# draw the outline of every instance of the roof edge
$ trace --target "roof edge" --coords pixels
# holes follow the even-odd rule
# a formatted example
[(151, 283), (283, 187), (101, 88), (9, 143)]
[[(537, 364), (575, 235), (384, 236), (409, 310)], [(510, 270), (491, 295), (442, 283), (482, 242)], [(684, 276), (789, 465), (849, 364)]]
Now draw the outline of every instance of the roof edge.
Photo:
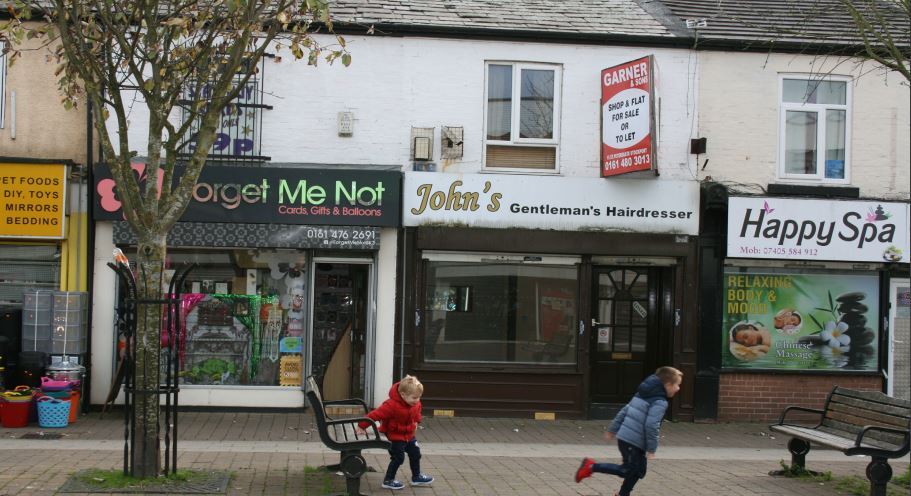
[(653, 36), (568, 32), (562, 31), (556, 32), (525, 30), (497, 29), (456, 26), (432, 26), (397, 23), (378, 23), (368, 24), (333, 20), (333, 32), (348, 34), (369, 34), (385, 36), (422, 36), (448, 38), (530, 41), (546, 43), (567, 42), (576, 44), (587, 43), (595, 44), (610, 43), (621, 45), (673, 47), (678, 48), (693, 46), (694, 37), (683, 38), (671, 32), (668, 36)]

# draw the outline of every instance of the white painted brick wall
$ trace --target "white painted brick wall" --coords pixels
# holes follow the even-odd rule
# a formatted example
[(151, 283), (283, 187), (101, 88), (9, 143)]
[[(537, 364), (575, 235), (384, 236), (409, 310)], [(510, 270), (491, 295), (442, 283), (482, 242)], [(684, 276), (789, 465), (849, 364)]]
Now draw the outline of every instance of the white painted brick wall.
[[(346, 38), (354, 60), (350, 67), (322, 64), (315, 68), (280, 51), (281, 62), (266, 60), (264, 73), (265, 103), (275, 107), (263, 113), (262, 152), (276, 162), (397, 165), (408, 171), (410, 127), (435, 127), (434, 158), (439, 170), (458, 172), (479, 172), (482, 162), (485, 60), (541, 62), (563, 64), (563, 75), (560, 162), (563, 176), (598, 176), (600, 128), (600, 70), (653, 53), (659, 70), (658, 95), (661, 99), (661, 123), (658, 161), (662, 179), (695, 179), (694, 163), (689, 153), (689, 139), (696, 123), (695, 102), (696, 88), (694, 55), (685, 50), (415, 38), (359, 37)], [(445, 164), (440, 161), (439, 131), (443, 125), (464, 127), (464, 159)], [(131, 148), (145, 156), (145, 116), (139, 108), (133, 110), (130, 131)], [(355, 113), (353, 137), (337, 136), (337, 114), (343, 110)]]
[(738, 189), (756, 192), (774, 182), (785, 182), (777, 179), (779, 140), (779, 73), (828, 74), (854, 76), (851, 128), (851, 185), (859, 187), (862, 197), (908, 199), (911, 162), (909, 143), (911, 106), (907, 83), (895, 73), (888, 74), (876, 70), (868, 63), (858, 68), (853, 62), (821, 57), (788, 54), (700, 52), (699, 135), (708, 138), (707, 154), (700, 157), (700, 165), (706, 157), (711, 161), (699, 177), (711, 176), (714, 180), (741, 184)]

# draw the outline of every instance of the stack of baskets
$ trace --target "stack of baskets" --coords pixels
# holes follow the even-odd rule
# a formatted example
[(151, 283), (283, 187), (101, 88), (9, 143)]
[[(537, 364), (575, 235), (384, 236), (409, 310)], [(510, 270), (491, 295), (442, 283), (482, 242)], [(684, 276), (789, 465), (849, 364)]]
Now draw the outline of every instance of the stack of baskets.
[[(60, 379), (56, 377), (45, 377), (41, 379), (42, 383), (37, 404), (39, 426), (44, 427), (64, 427), (68, 424), (76, 421), (80, 393), (78, 388), (80, 384), (79, 380)], [(58, 416), (64, 414), (62, 425)], [(50, 402), (43, 398), (49, 398), (57, 402)], [(42, 410), (45, 414), (42, 419)]]
[(27, 427), (29, 419), (29, 414), (33, 397), (33, 391), (28, 386), (18, 386), (13, 390), (0, 393), (0, 425), (5, 428), (16, 428)]
[(38, 422), (40, 427), (45, 428), (58, 428), (67, 427), (70, 413), (70, 399), (59, 399), (48, 396), (40, 396), (36, 402), (38, 411)]

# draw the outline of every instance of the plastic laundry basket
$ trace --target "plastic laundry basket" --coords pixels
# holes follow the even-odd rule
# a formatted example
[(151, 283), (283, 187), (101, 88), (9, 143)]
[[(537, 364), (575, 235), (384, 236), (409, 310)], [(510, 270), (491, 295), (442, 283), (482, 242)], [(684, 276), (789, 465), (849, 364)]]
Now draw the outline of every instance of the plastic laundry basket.
[(40, 427), (45, 428), (57, 428), (66, 427), (68, 423), (70, 404), (70, 400), (60, 400), (46, 396), (39, 398), (37, 403), (38, 413), (38, 422)]
[(1, 398), (3, 413), (0, 419), (0, 425), (5, 428), (18, 428), (27, 427), (28, 423), (29, 412), (31, 404), (31, 396), (28, 401), (9, 401)]

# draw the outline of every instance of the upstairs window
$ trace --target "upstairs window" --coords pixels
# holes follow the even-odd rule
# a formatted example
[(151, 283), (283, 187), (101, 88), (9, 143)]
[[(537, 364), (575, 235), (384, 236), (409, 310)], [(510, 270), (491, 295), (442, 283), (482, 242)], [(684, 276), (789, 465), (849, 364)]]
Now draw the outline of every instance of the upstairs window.
[(522, 171), (531, 170), (556, 172), (559, 141), (559, 121), (561, 68), (556, 65), (489, 62), (486, 67), (487, 84), (486, 89), (484, 168), (490, 170), (511, 170)]
[(779, 177), (783, 179), (802, 179), (836, 183), (846, 183), (850, 180), (849, 169), (850, 151), (848, 145), (850, 138), (850, 89), (849, 80), (845, 78), (805, 78), (786, 76), (781, 79), (781, 104)]
[[(243, 74), (239, 74), (234, 77), (234, 87), (243, 85), (238, 94), (222, 111), (214, 142), (208, 153), (208, 159), (240, 163), (269, 161), (269, 157), (262, 156), (261, 151), (262, 110), (272, 110), (271, 106), (263, 104), (263, 82), (264, 64), (255, 70), (253, 76), (243, 83)], [(180, 154), (186, 157), (193, 153), (196, 147), (196, 135), (201, 126), (201, 118), (189, 110), (192, 102), (200, 100), (208, 101), (211, 97), (211, 90), (216, 80), (210, 81), (192, 81), (185, 87), (181, 102), (184, 106), (182, 118), (184, 122), (192, 120), (188, 133), (189, 137)]]

